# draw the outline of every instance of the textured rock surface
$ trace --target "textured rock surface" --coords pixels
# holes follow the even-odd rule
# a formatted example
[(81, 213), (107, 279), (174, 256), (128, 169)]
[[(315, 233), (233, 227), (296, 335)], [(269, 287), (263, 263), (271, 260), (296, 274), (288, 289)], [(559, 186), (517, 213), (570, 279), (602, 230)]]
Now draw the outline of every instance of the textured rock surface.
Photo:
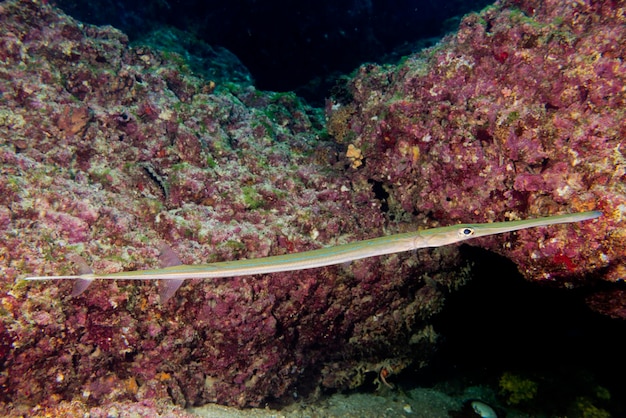
[(0, 170), (0, 241), (1, 297), (0, 354), (4, 372), (0, 376), (2, 413), (31, 414), (35, 411), (108, 405), (119, 409), (130, 401), (195, 405), (211, 402), (244, 406), (306, 394), (321, 386), (338, 388), (355, 387), (384, 367), (392, 372), (426, 361), (437, 337), (428, 320), (442, 305), (444, 292), (466, 279), (465, 264), (454, 248), (373, 259), (342, 266), (302, 272), (220, 280), (187, 282), (166, 305), (159, 305), (155, 282), (97, 281), (79, 298), (70, 299), (71, 282), (17, 283), (25, 275), (76, 272), (71, 256), (80, 253), (98, 273), (158, 267), (158, 245), (165, 241), (187, 263), (249, 258), (305, 250), (414, 228), (408, 223), (388, 223), (383, 231), (384, 217), (368, 183), (354, 186), (343, 174), (345, 163), (336, 143), (323, 138), (323, 111), (306, 107), (294, 95), (257, 92), (249, 86), (195, 78), (177, 55), (127, 45), (127, 37), (113, 29), (81, 25), (52, 8), (32, 1), (10, 1), (0, 4)]
[(167, 305), (159, 305), (155, 282), (97, 281), (81, 297), (69, 299), (71, 283), (23, 283), (15, 280), (29, 274), (59, 274), (76, 272), (70, 256), (80, 253), (98, 273), (156, 267), (159, 242), (167, 243), (188, 263), (249, 258), (305, 250), (384, 234), (467, 221), (505, 220), (596, 208), (606, 213), (599, 222), (528, 231), (476, 242), (511, 257), (530, 280), (550, 280), (564, 286), (589, 277), (619, 280), (624, 268), (624, 156), (620, 141), (624, 136), (623, 10), (619, 3), (518, 2), (515, 11), (498, 7), (465, 19), (457, 36), (425, 54), (409, 58), (398, 67), (365, 66), (329, 106), (329, 131), (340, 145), (324, 136), (321, 111), (306, 107), (293, 95), (262, 93), (249, 86), (196, 78), (177, 55), (158, 53), (146, 47), (128, 47), (126, 37), (113, 29), (80, 25), (49, 6), (26, 0), (0, 3), (0, 302), (1, 413), (31, 415), (37, 411), (144, 408), (167, 415), (172, 403), (184, 406), (215, 402), (243, 407), (285, 400), (323, 388), (355, 388), (384, 369), (392, 373), (426, 363), (438, 337), (428, 320), (442, 307), (444, 294), (467, 280), (468, 266), (455, 247), (363, 260), (348, 266), (243, 278), (187, 282)]
[(626, 93), (624, 2), (503, 1), (510, 8), (494, 7), (466, 17), (454, 37), (421, 55), (413, 56), (394, 67), (364, 66), (328, 104), (329, 130), (349, 148), (345, 157), (353, 162), (353, 184), (377, 181), (392, 216), (425, 224), (516, 219), (548, 214), (595, 209), (605, 212), (600, 221), (573, 226), (519, 232), (504, 242), (501, 238), (485, 239), (480, 243), (513, 259), (528, 279), (568, 286), (593, 277), (615, 282), (626, 277), (625, 195), (626, 153), (623, 143)]

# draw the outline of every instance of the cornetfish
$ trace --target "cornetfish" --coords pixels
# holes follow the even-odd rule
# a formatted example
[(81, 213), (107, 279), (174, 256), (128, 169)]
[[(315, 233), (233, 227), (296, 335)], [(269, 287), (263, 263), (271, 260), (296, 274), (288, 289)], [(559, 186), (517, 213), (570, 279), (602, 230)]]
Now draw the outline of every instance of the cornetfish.
[(170, 259), (168, 268), (100, 274), (95, 274), (85, 265), (79, 266), (82, 274), (55, 276), (31, 276), (24, 280), (54, 280), (77, 279), (72, 296), (82, 293), (94, 279), (153, 280), (167, 280), (161, 291), (161, 300), (165, 301), (170, 298), (186, 279), (220, 278), (301, 270), (339, 264), (370, 257), (408, 251), (421, 248), (437, 247), (459, 242), (474, 238), (514, 231), (522, 229), (591, 220), (602, 215), (598, 210), (523, 220), (475, 224), (462, 224), (391, 235), (308, 251), (260, 258), (218, 262), (207, 264), (185, 265), (180, 262), (171, 249), (165, 249), (166, 257)]

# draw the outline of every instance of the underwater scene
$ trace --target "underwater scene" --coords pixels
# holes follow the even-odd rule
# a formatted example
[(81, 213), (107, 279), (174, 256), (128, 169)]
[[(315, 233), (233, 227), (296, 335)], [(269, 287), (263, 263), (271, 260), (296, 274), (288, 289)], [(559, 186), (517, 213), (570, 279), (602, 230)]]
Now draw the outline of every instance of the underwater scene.
[(154, 1), (3, 0), (0, 11), (0, 417), (367, 417), (482, 418), (527, 417), (602, 418), (626, 416), (626, 64), (626, 0), (385, 1), (347, 0), (313, 2), (160, 0)]

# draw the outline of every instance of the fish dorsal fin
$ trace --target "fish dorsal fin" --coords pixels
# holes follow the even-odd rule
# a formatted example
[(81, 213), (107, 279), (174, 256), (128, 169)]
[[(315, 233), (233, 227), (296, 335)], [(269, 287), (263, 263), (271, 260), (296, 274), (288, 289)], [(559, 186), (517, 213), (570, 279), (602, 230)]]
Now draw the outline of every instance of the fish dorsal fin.
[(174, 252), (170, 246), (163, 242), (160, 242), (158, 246), (159, 252), (160, 250), (159, 261), (162, 269), (164, 268), (183, 264), (178, 255)]
[(87, 289), (94, 279), (87, 277), (93, 275), (93, 271), (88, 265), (85, 259), (81, 256), (77, 254), (71, 254), (66, 257), (75, 264), (78, 268), (78, 273), (82, 276), (86, 276), (85, 278), (80, 278), (75, 281), (73, 289), (71, 295), (73, 297), (78, 296), (81, 294)]
[[(165, 279), (159, 281), (159, 292), (161, 303), (165, 303), (173, 296), (180, 286), (184, 283), (184, 279)], [(183, 264), (178, 255), (174, 252), (170, 246), (163, 242), (161, 242), (158, 247), (160, 252), (159, 260), (162, 268), (180, 265)]]

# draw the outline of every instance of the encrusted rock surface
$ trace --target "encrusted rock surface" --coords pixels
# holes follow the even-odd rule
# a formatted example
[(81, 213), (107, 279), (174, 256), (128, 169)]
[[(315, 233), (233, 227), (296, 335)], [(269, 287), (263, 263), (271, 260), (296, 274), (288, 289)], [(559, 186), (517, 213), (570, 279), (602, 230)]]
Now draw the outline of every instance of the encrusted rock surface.
[(420, 223), (488, 222), (595, 209), (605, 213), (598, 221), (565, 227), (523, 230), (503, 241), (500, 237), (484, 239), (480, 243), (512, 259), (528, 279), (568, 286), (591, 279), (618, 281), (626, 277), (626, 207), (625, 203), (626, 149), (624, 145), (626, 101), (626, 21), (624, 1), (571, 2), (555, 1), (509, 1), (464, 18), (457, 33), (425, 53), (409, 57), (398, 66), (363, 65), (327, 105), (329, 131), (348, 146), (346, 156), (352, 163), (354, 184), (376, 181), (387, 202), (390, 215)]
[(426, 363), (438, 336), (428, 320), (441, 309), (445, 293), (460, 286), (468, 277), (469, 267), (455, 246), (359, 261), (346, 266), (241, 278), (187, 282), (167, 304), (159, 304), (154, 281), (103, 281), (94, 283), (82, 296), (70, 299), (70, 282), (25, 283), (17, 280), (27, 275), (75, 273), (72, 254), (81, 254), (97, 273), (158, 267), (159, 243), (167, 243), (187, 264), (289, 253), (392, 233), (465, 221), (503, 220), (598, 208), (606, 213), (598, 222), (521, 232), (476, 242), (514, 259), (528, 278), (566, 285), (591, 278), (621, 279), (624, 268), (624, 157), (621, 142), (624, 132), (623, 10), (616, 2), (537, 2), (510, 3), (464, 19), (458, 34), (436, 48), (408, 59), (397, 67), (363, 66), (328, 110), (330, 139), (324, 132), (322, 111), (307, 107), (294, 95), (259, 92), (248, 85), (197, 78), (178, 56), (127, 44), (127, 37), (113, 29), (81, 25), (48, 5), (26, 0), (0, 3), (0, 309), (1, 413), (5, 415), (91, 411), (95, 416), (108, 408), (185, 416), (179, 407), (213, 402), (239, 406), (255, 406), (309, 394), (322, 387), (340, 389), (357, 386), (384, 369), (391, 373)]
[(340, 148), (323, 133), (323, 110), (306, 107), (294, 95), (259, 92), (248, 85), (195, 78), (179, 56), (142, 47), (129, 47), (126, 36), (110, 27), (100, 28), (79, 24), (50, 6), (31, 1), (10, 1), (0, 4), (0, 170), (0, 233), (1, 309), (0, 336), (2, 414), (32, 414), (37, 411), (152, 402), (156, 414), (164, 404), (197, 405), (211, 402), (248, 407), (308, 394), (322, 386), (338, 389), (355, 386), (384, 367), (392, 371), (426, 361), (437, 337), (428, 320), (441, 307), (445, 291), (467, 279), (466, 264), (454, 248), (366, 260), (343, 266), (301, 272), (218, 280), (188, 281), (167, 304), (160, 305), (155, 281), (97, 281), (81, 297), (69, 298), (71, 282), (24, 283), (17, 280), (25, 276), (77, 272), (71, 256), (80, 253), (97, 273), (158, 267), (158, 248), (164, 241), (186, 264), (281, 254), (408, 230), (412, 225), (386, 222), (369, 184), (354, 186), (344, 175), (345, 162)]

